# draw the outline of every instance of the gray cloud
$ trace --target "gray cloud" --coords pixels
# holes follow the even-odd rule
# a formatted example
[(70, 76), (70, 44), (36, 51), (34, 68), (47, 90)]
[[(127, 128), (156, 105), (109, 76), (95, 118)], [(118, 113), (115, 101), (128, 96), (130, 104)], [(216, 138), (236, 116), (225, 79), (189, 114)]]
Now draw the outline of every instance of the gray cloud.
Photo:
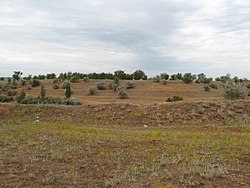
[(11, 75), (13, 70), (21, 70), (26, 74), (34, 74), (50, 72), (74, 71), (85, 72), (101, 71), (112, 72), (118, 69), (122, 69), (129, 72), (139, 69), (145, 70), (148, 74), (153, 75), (163, 71), (171, 73), (180, 72), (191, 72), (195, 73), (204, 72), (212, 76), (229, 73), (249, 78), (250, 58), (250, 4), (248, 0), (213, 0), (209, 1), (197, 0), (190, 1), (180, 0), (129, 0), (125, 1), (117, 0), (48, 0), (41, 1), (37, 0), (2, 0), (0, 8), (0, 75)]

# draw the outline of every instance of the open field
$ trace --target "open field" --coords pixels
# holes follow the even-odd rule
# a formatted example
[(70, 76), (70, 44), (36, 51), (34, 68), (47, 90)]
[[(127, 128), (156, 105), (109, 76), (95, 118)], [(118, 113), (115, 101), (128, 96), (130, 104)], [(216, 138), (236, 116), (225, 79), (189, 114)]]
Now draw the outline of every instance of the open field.
[(22, 121), (0, 121), (0, 128), (1, 132), (0, 139), (0, 187), (184, 187), (188, 186), (217, 187), (247, 187), (250, 183), (250, 162), (249, 153), (250, 145), (249, 124), (245, 125), (226, 126), (213, 128), (187, 127), (144, 128), (140, 126), (123, 126), (117, 127), (97, 125), (82, 125), (71, 123), (38, 123)]
[[(4, 104), (0, 105), (0, 187), (188, 187), (192, 186), (201, 187), (248, 187), (250, 183), (250, 123), (249, 119), (250, 109), (250, 103), (241, 101), (233, 103), (181, 103), (159, 105), (139, 106), (119, 104), (105, 105), (91, 105), (80, 107), (33, 105), (18, 105)], [(170, 121), (170, 114), (174, 120)], [(220, 116), (213, 116), (220, 113)]]
[[(88, 96), (88, 88), (92, 86), (96, 86), (96, 82), (103, 81), (107, 84), (113, 82), (110, 80), (90, 80), (90, 82), (85, 83), (82, 81), (72, 84), (73, 92), (72, 98), (78, 99), (83, 104), (98, 104), (115, 103), (113, 102), (119, 103), (142, 104), (146, 104), (163, 103), (168, 97), (179, 96), (183, 97), (184, 101), (194, 102), (201, 101), (219, 101), (224, 100), (223, 93), (223, 82), (215, 82), (219, 89), (213, 89), (209, 92), (205, 92), (202, 84), (198, 84), (194, 83), (190, 84), (186, 84), (181, 81), (169, 81), (165, 86), (161, 83), (155, 83), (152, 81), (134, 81), (136, 87), (128, 90), (129, 98), (124, 100), (118, 98), (117, 93), (107, 87), (107, 90), (97, 91), (96, 95), (92, 96)], [(43, 80), (42, 83), (47, 91), (46, 94), (48, 96), (64, 96), (65, 89), (53, 89), (53, 80)], [(40, 87), (36, 87), (31, 90), (26, 91), (27, 95), (37, 96), (41, 94), (40, 93), (41, 85)], [(250, 95), (245, 99), (250, 101)], [(121, 85), (127, 82), (125, 81), (121, 81)]]

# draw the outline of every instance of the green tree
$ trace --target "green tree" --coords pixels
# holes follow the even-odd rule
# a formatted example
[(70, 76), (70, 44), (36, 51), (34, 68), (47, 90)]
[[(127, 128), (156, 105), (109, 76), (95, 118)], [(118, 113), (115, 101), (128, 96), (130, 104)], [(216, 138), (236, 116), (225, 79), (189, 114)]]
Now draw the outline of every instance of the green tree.
[(72, 94), (71, 86), (69, 85), (66, 86), (65, 94), (66, 98), (70, 98)]
[(191, 83), (193, 80), (193, 75), (191, 73), (188, 73), (184, 74), (184, 75), (182, 79), (183, 82), (187, 83)]
[(162, 80), (168, 80), (169, 79), (169, 75), (166, 73), (161, 73), (160, 77), (161, 77)]
[(12, 76), (13, 80), (19, 81), (21, 77), (22, 74), (24, 74), (20, 71), (14, 71), (14, 74)]
[(145, 75), (144, 71), (140, 70), (136, 70), (133, 74), (134, 79), (136, 80), (140, 80), (141, 79), (146, 80), (147, 78), (146, 73)]
[(120, 83), (120, 79), (116, 76), (114, 76), (114, 80), (113, 78), (115, 84), (119, 85)]
[(40, 93), (41, 98), (44, 99), (46, 94), (46, 90), (43, 85), (42, 85)]

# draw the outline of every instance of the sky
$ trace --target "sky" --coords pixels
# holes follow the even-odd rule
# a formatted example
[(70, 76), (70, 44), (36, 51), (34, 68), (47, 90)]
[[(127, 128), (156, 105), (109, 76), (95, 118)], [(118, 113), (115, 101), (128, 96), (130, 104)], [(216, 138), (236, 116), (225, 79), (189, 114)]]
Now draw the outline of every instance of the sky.
[(171, 74), (179, 72), (183, 73), (188, 72), (197, 74), (202, 72), (213, 77), (224, 75), (228, 73), (242, 77), (250, 78), (250, 0), (117, 0), (0, 0), (0, 76), (11, 76), (14, 70), (21, 70), (25, 75), (32, 74), (44, 74), (53, 72), (57, 73), (70, 71), (86, 73), (95, 72), (113, 72), (118, 69), (131, 73), (139, 69), (144, 70), (147, 75), (152, 76), (165, 72)]

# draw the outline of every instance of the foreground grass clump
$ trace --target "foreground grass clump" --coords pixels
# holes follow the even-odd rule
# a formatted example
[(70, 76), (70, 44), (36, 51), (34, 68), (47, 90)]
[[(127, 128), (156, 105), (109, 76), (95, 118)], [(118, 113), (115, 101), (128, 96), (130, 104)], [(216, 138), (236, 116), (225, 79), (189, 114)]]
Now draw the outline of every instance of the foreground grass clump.
[(197, 127), (159, 128), (144, 128), (140, 126), (108, 127), (69, 123), (46, 123), (42, 118), (40, 123), (22, 122), (0, 121), (0, 148), (1, 152), (0, 157), (0, 187), (72, 187), (146, 187), (188, 187), (201, 185), (223, 187), (239, 187), (243, 182), (246, 186), (249, 182), (246, 168), (249, 164), (249, 125), (240, 126), (202, 129)]
[(80, 105), (82, 104), (78, 101), (71, 99), (67, 98), (55, 97), (47, 96), (49, 97), (37, 97), (29, 96), (22, 99), (23, 100), (17, 101), (21, 104), (49, 104), (66, 105)]

